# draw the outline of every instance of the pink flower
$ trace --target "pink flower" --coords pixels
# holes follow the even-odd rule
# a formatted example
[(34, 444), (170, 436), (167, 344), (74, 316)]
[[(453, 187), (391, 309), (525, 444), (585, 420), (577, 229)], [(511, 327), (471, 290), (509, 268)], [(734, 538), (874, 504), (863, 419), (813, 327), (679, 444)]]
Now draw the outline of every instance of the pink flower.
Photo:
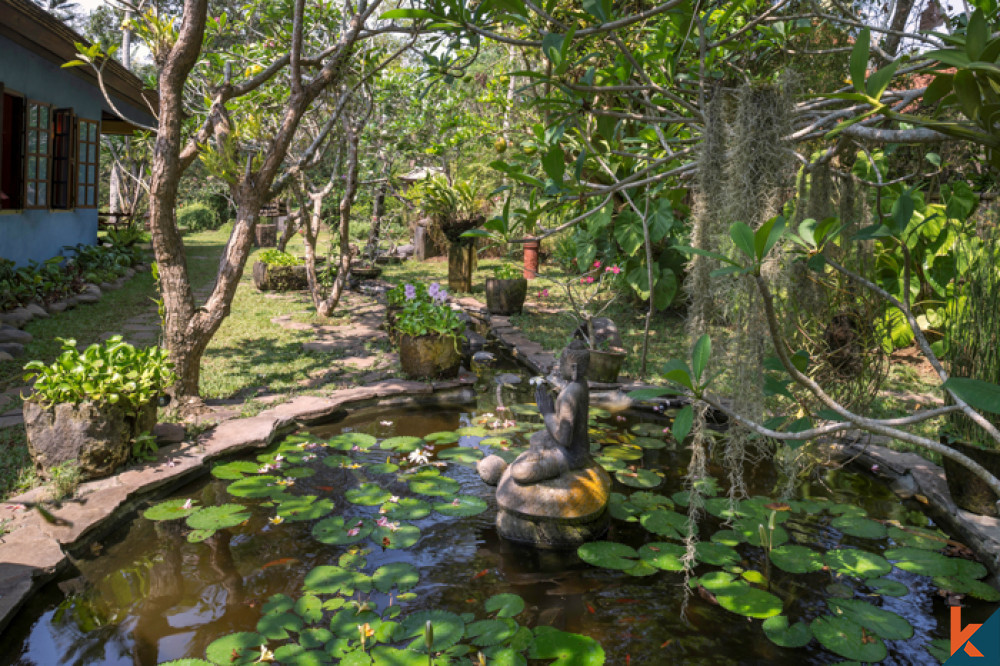
[(595, 260), (594, 264), (593, 265), (594, 268), (599, 268), (601, 267), (601, 263), (599, 260)]
[(592, 284), (595, 280), (596, 279), (592, 276), (588, 276), (584, 279), (587, 284)]
[(616, 275), (620, 273), (621, 272), (621, 268), (617, 266), (608, 266), (605, 270), (606, 272), (610, 272)]
[(346, 534), (350, 537), (354, 537), (358, 535), (361, 529), (357, 528), (351, 528)]
[(500, 412), (505, 411), (506, 408), (504, 406), (500, 405), (501, 406), (497, 406), (496, 411)]
[(546, 298), (549, 296), (549, 292), (547, 288), (543, 289), (539, 292), (539, 298)]
[(617, 421), (622, 422), (626, 420), (626, 417), (625, 417), (621, 415), (617, 415), (616, 418)]

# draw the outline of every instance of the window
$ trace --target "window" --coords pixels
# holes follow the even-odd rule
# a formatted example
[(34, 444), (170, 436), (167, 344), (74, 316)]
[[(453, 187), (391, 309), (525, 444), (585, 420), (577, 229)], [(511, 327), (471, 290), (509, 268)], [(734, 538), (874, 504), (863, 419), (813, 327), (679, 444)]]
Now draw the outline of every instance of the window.
[(77, 192), (75, 205), (79, 208), (97, 208), (97, 200), (98, 154), (98, 122), (93, 120), (80, 119), (78, 125), (77, 179), (76, 177)]
[(5, 91), (0, 83), (0, 97), (3, 101), (0, 105), (0, 126), (3, 130), (0, 134), (0, 209), (23, 209), (24, 185), (24, 138), (25, 100), (19, 95)]
[(71, 109), (66, 108), (55, 110), (52, 115), (52, 140), (51, 205), (52, 209), (68, 209), (73, 207), (75, 190), (74, 185), (76, 149), (76, 123)]
[(48, 105), (29, 100), (26, 133), (27, 139), (25, 181), (25, 209), (48, 208), (49, 203), (48, 194), (50, 159), (50, 111)]

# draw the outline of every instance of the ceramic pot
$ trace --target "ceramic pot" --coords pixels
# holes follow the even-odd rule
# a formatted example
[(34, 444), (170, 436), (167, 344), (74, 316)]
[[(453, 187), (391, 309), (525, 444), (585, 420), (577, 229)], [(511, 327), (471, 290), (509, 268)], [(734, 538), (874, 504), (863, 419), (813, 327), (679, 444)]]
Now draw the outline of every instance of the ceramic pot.
[(587, 378), (591, 381), (601, 383), (616, 383), (622, 365), (626, 354), (622, 351), (608, 351), (590, 350), (589, 368), (587, 374)]
[(523, 278), (508, 279), (486, 278), (486, 292), (487, 308), (490, 314), (506, 315), (519, 314), (522, 310), (527, 291), (527, 280)]

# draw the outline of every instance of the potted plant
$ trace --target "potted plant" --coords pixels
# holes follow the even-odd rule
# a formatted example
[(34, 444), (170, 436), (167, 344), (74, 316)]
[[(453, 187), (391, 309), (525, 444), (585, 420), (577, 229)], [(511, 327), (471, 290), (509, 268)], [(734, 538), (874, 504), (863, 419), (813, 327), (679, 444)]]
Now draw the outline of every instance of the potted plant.
[(176, 379), (166, 351), (157, 346), (139, 350), (123, 341), (121, 336), (113, 336), (101, 345), (93, 344), (82, 353), (77, 351), (75, 339), (62, 340), (62, 352), (55, 362), (48, 366), (37, 360), (26, 364), (26, 380), (34, 379), (33, 391), (23, 404), (23, 412), (30, 454), (43, 477), (54, 467), (75, 459), (84, 479), (109, 475), (130, 457), (131, 443), (140, 433), (151, 431), (155, 425), (158, 399)]
[(527, 291), (527, 280), (521, 275), (522, 271), (512, 263), (505, 262), (494, 269), (494, 278), (486, 278), (486, 291), (487, 309), (491, 314), (506, 315), (519, 314), (522, 310)]
[(616, 383), (626, 355), (618, 330), (610, 319), (601, 316), (614, 301), (616, 294), (610, 289), (622, 271), (618, 266), (602, 266), (600, 261), (595, 261), (593, 267), (583, 274), (565, 281), (560, 285), (566, 293), (571, 315), (577, 324), (574, 336), (584, 341), (590, 351), (589, 380), (598, 383)]
[(400, 360), (404, 374), (412, 378), (457, 377), (461, 358), (459, 348), (465, 325), (458, 313), (447, 304), (448, 296), (438, 283), (432, 283), (423, 295), (419, 295), (416, 285), (409, 284), (403, 285), (404, 303), (395, 316), (394, 328), (397, 332)]
[(275, 249), (269, 249), (260, 253), (252, 268), (253, 281), (256, 288), (261, 291), (288, 291), (305, 289), (308, 285), (305, 265), (302, 260), (286, 252)]
[(421, 207), (434, 222), (430, 230), (432, 238), (442, 236), (449, 246), (449, 289), (462, 292), (470, 292), (472, 287), (472, 276), (476, 266), (475, 238), (469, 236), (465, 233), (485, 223), (491, 204), (474, 180), (464, 181), (456, 180), (453, 186), (443, 176), (437, 175), (422, 183), (418, 195)]

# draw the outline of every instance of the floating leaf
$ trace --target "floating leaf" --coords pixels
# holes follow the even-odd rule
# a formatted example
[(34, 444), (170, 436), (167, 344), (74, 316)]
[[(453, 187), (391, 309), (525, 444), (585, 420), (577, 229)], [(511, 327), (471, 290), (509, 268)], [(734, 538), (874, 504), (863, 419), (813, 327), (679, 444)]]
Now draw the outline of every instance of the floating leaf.
[(376, 445), (377, 439), (373, 436), (365, 433), (349, 432), (332, 437), (328, 442), (329, 447), (335, 450), (350, 451), (356, 447), (362, 450), (369, 449)]
[(590, 637), (562, 631), (548, 626), (541, 626), (534, 629), (535, 639), (528, 656), (533, 659), (556, 659), (548, 666), (602, 666), (605, 662), (605, 653), (599, 642)]
[(244, 506), (236, 504), (224, 504), (219, 506), (205, 507), (186, 518), (187, 525), (196, 530), (218, 530), (236, 526), (250, 518), (250, 513), (246, 511)]
[[(324, 666), (330, 662), (327, 656), (322, 652), (314, 650), (308, 650), (301, 645), (292, 643), (280, 646), (274, 650), (274, 658), (283, 666)], [(368, 656), (362, 652), (355, 652), (340, 661), (340, 666), (369, 666), (371, 662)]]
[(410, 524), (403, 524), (394, 529), (389, 527), (376, 527), (373, 531), (371, 535), (372, 540), (383, 547), (395, 549), (409, 548), (419, 541), (421, 534), (420, 529), (414, 525)]
[(369, 464), (365, 466), (366, 471), (372, 474), (392, 474), (400, 470), (399, 465), (392, 463), (377, 463), (375, 464)]
[(436, 444), (448, 444), (458, 442), (459, 438), (459, 435), (452, 431), (440, 431), (442, 432), (437, 432), (424, 436), (425, 441)]
[(628, 575), (636, 577), (641, 577), (653, 575), (658, 573), (659, 569), (648, 563), (640, 560), (632, 568), (625, 570)]
[(723, 566), (729, 564), (736, 564), (741, 560), (736, 550), (728, 546), (722, 544), (709, 541), (708, 542), (700, 541), (695, 545), (696, 555), (698, 560), (707, 564), (718, 566)]
[(455, 434), (460, 436), (477, 437), (482, 438), (490, 436), (493, 433), (485, 428), (480, 426), (469, 426), (467, 427), (462, 427), (455, 431)]
[(638, 435), (648, 437), (662, 437), (664, 433), (664, 425), (655, 423), (646, 422), (642, 422), (633, 425), (629, 431)]
[(750, 586), (742, 581), (738, 581), (731, 587), (724, 590), (715, 590), (714, 593), (720, 606), (731, 612), (748, 617), (762, 619), (777, 615), (782, 611), (782, 603), (781, 599), (770, 593)]
[(224, 636), (210, 643), (206, 649), (206, 656), (212, 663), (224, 666), (236, 664), (252, 663), (260, 654), (259, 648), (267, 642), (266, 638), (258, 633), (246, 632), (240, 632)]
[(956, 560), (936, 552), (917, 548), (902, 547), (885, 551), (884, 556), (890, 560), (895, 560), (895, 566), (903, 570), (913, 573), (926, 576), (952, 576), (958, 574), (958, 567)]
[(603, 447), (601, 451), (602, 456), (624, 461), (634, 461), (642, 459), (644, 454), (642, 448), (636, 446), (622, 445), (616, 445)]
[(262, 610), (263, 614), (282, 613), (290, 610), (295, 606), (295, 601), (286, 595), (280, 593), (271, 596), (267, 602), (263, 605)]
[(405, 562), (392, 562), (378, 568), (372, 575), (372, 579), (375, 589), (387, 594), (394, 585), (401, 592), (405, 592), (415, 586), (418, 582), (420, 577), (417, 568), (412, 564)]
[(887, 649), (882, 639), (864, 634), (862, 628), (844, 617), (826, 616), (821, 616), (812, 621), (810, 628), (813, 634), (824, 647), (845, 658), (862, 662), (877, 663), (885, 659), (887, 655)]
[(276, 614), (264, 615), (257, 623), (257, 631), (266, 638), (273, 640), (281, 640), (289, 638), (291, 633), (298, 633), (303, 627), (303, 622), (301, 618), (291, 613), (280, 613)]
[(465, 623), (461, 617), (453, 613), (442, 610), (426, 610), (414, 613), (408, 616), (403, 622), (401, 633), (402, 637), (420, 637), (409, 646), (409, 649), (426, 650), (424, 639), (425, 624), (430, 621), (433, 631), (433, 640), (431, 648), (432, 652), (439, 652), (445, 650), (458, 642), (463, 637), (465, 630)]
[(423, 443), (423, 439), (411, 436), (397, 436), (383, 440), (379, 445), (380, 448), (386, 450), (396, 450), (404, 453), (408, 453), (421, 447)]
[(633, 440), (634, 444), (646, 450), (657, 450), (666, 448), (668, 444), (664, 439), (653, 437), (638, 437)]
[[(371, 656), (374, 661), (374, 666), (428, 666), (428, 658), (426, 654), (422, 654), (412, 649), (400, 649), (382, 645), (378, 645), (372, 649)], [(437, 666), (444, 663), (444, 661), (435, 660), (434, 665)]]
[(493, 596), (486, 600), (484, 607), (486, 611), (491, 613), (495, 612), (498, 618), (511, 618), (516, 616), (524, 610), (525, 606), (525, 602), (519, 595), (511, 593), (502, 593)]
[(358, 636), (358, 631), (357, 627), (365, 623), (374, 626), (381, 622), (378, 615), (371, 611), (352, 608), (346, 608), (337, 612), (331, 620), (329, 627), (331, 632), (338, 636), (356, 640)]
[(888, 537), (898, 546), (926, 549), (940, 551), (946, 544), (946, 537), (939, 532), (911, 527), (902, 528), (893, 526), (888, 529)]
[(674, 511), (663, 509), (659, 509), (641, 516), (640, 522), (645, 529), (655, 534), (671, 538), (684, 539), (688, 528), (687, 521), (687, 517)]
[(431, 513), (432, 507), (428, 502), (415, 498), (402, 498), (397, 502), (387, 502), (381, 507), (386, 510), (385, 515), (392, 520), (416, 520), (421, 519), (427, 516)]
[(474, 645), (481, 647), (491, 647), (510, 640), (518, 631), (517, 623), (509, 619), (486, 619), (466, 625), (465, 636), (470, 639)]
[(350, 571), (339, 566), (331, 565), (322, 565), (314, 568), (307, 573), (302, 584), (303, 590), (315, 594), (341, 594), (348, 597), (354, 594), (355, 590), (367, 592), (371, 589), (372, 579), (365, 574), (355, 571)]
[(294, 606), (295, 613), (301, 617), (305, 622), (312, 623), (318, 623), (322, 618), (323, 614), (322, 601), (317, 597), (310, 594), (306, 594), (298, 599)]
[(293, 521), (315, 520), (329, 514), (334, 508), (334, 502), (328, 498), (319, 499), (311, 494), (304, 496), (297, 496), (281, 500), (278, 504), (276, 512), (286, 520)]
[(257, 498), (272, 497), (276, 495), (284, 494), (284, 488), (278, 484), (279, 478), (269, 475), (261, 475), (259, 476), (247, 477), (230, 483), (227, 487), (227, 492), (232, 495), (239, 497), (250, 498)]
[(434, 505), (434, 510), (446, 516), (459, 517), (467, 517), (477, 515), (485, 511), (488, 507), (487, 502), (481, 498), (469, 495), (460, 495), (449, 502), (444, 502)]
[(217, 532), (213, 529), (196, 529), (187, 534), (186, 540), (190, 543), (199, 543), (204, 541), (212, 536)]
[(823, 559), (820, 553), (804, 546), (787, 544), (771, 549), (770, 554), (770, 559), (775, 566), (784, 571), (795, 574), (803, 574), (821, 570), (823, 566)]
[(157, 521), (178, 519), (187, 517), (199, 510), (199, 507), (193, 506), (195, 502), (186, 498), (180, 498), (164, 501), (152, 506), (145, 511), (143, 515), (146, 519)]
[(484, 456), (483, 451), (477, 448), (459, 447), (452, 447), (438, 452), (436, 457), (440, 460), (450, 460), (460, 464), (473, 465)]
[(603, 467), (607, 471), (612, 473), (618, 471), (628, 469), (628, 462), (605, 456), (595, 456), (595, 461)]
[(905, 640), (911, 638), (913, 634), (913, 627), (904, 618), (893, 612), (876, 607), (872, 604), (859, 599), (828, 599), (827, 604), (835, 616), (844, 617), (882, 638), (889, 640)]
[(742, 534), (731, 530), (719, 530), (713, 534), (709, 539), (713, 542), (718, 543), (732, 547), (735, 547), (745, 542), (745, 540)]
[(901, 597), (906, 595), (910, 592), (906, 585), (898, 581), (882, 577), (872, 580), (865, 581), (869, 585), (874, 593), (884, 596)]
[(978, 562), (961, 558), (949, 558), (955, 566), (957, 570), (956, 576), (971, 579), (980, 579), (985, 577), (988, 572), (986, 567)]
[(261, 466), (251, 461), (244, 461), (239, 460), (213, 466), (211, 472), (212, 476), (220, 479), (229, 480), (235, 480), (243, 478), (248, 474), (256, 474)]
[(373, 506), (383, 504), (393, 495), (379, 484), (366, 482), (345, 492), (345, 498), (352, 503), (365, 506)]
[[(213, 666), (213, 662), (200, 659), (184, 658), (185, 659), (172, 660), (168, 662), (161, 662), (158, 666)], [(239, 662), (231, 662), (234, 663), (241, 663)]]
[(1000, 601), (1000, 592), (991, 586), (981, 581), (966, 577), (946, 577), (938, 576), (933, 578), (933, 582), (938, 588), (958, 594), (962, 594), (969, 595), (981, 600), (989, 602), (996, 602)]
[(852, 515), (843, 515), (831, 521), (831, 526), (844, 534), (861, 538), (876, 539), (886, 538), (887, 533), (886, 528), (880, 523), (871, 519)]
[(882, 556), (858, 549), (838, 548), (827, 552), (824, 556), (824, 563), (831, 568), (841, 574), (863, 578), (875, 578), (883, 576), (892, 570), (892, 565)]
[(577, 553), (582, 560), (594, 566), (619, 570), (626, 570), (636, 566), (639, 555), (635, 549), (624, 544), (606, 541), (596, 541), (583, 544), (578, 548)]
[(809, 626), (805, 622), (799, 621), (789, 626), (788, 617), (780, 614), (764, 620), (762, 627), (767, 637), (779, 647), (796, 648), (802, 647), (809, 643), (812, 638), (812, 633)]
[(620, 470), (615, 472), (615, 477), (619, 482), (631, 487), (648, 489), (656, 487), (663, 483), (663, 478), (654, 471), (646, 469), (639, 469), (634, 472), (627, 470)]
[(450, 478), (437, 476), (439, 477), (421, 478), (415, 478), (409, 482), (409, 489), (414, 493), (431, 496), (437, 496), (450, 497), (458, 494), (461, 489), (460, 483)]
[(642, 561), (661, 570), (672, 571), (681, 571), (685, 568), (681, 558), (686, 554), (686, 548), (682, 545), (665, 542), (653, 542), (646, 544), (639, 548), (638, 553)]
[(348, 466), (354, 464), (353, 460), (350, 456), (339, 454), (333, 454), (335, 455), (330, 455), (323, 458), (323, 464), (327, 466), (335, 469)]
[(356, 543), (365, 539), (371, 532), (374, 527), (372, 521), (366, 519), (362, 520), (347, 519), (346, 525), (344, 516), (333, 516), (320, 521), (312, 527), (312, 536), (321, 543), (332, 545), (344, 545)]

